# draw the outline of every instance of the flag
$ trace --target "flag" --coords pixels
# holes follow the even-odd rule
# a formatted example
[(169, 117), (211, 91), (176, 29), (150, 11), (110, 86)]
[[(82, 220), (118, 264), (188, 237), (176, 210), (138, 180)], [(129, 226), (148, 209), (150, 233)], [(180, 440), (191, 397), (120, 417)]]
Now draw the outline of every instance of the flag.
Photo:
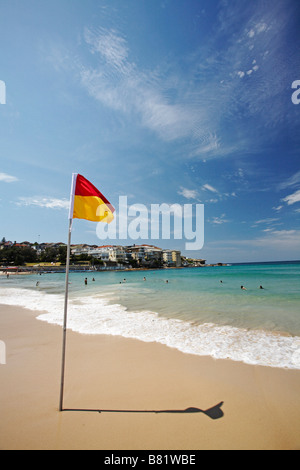
[(60, 393), (59, 411), (63, 412), (64, 383), (65, 377), (66, 338), (67, 332), (68, 293), (69, 285), (70, 250), (71, 244), (72, 224), (74, 218), (87, 220), (97, 222), (105, 222), (109, 224), (114, 218), (113, 214), (116, 210), (96, 187), (80, 174), (73, 173), (70, 200), (69, 223), (69, 229), (67, 251), (66, 276), (65, 283), (65, 294), (64, 311), (63, 334), (62, 357)]
[(80, 174), (73, 174), (73, 178), (71, 198), (70, 219), (85, 219), (90, 221), (111, 223), (114, 218), (113, 214), (115, 210), (109, 202), (96, 187)]

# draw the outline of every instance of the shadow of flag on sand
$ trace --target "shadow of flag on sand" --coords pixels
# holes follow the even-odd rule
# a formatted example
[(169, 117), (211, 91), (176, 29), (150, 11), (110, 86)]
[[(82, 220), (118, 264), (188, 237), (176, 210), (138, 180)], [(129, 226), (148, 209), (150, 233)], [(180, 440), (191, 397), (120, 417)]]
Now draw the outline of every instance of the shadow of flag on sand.
[(210, 408), (206, 410), (202, 410), (198, 408), (191, 407), (184, 410), (167, 410), (157, 411), (154, 413), (181, 413), (185, 414), (192, 413), (202, 413), (214, 420), (222, 418), (224, 414), (221, 408), (224, 402), (220, 402), (220, 403), (211, 408)]
[(124, 410), (102, 409), (65, 409), (62, 411), (75, 412), (86, 412), (109, 413), (148, 413), (161, 414), (165, 413), (176, 414), (183, 414), (202, 413), (214, 420), (222, 418), (224, 414), (221, 408), (225, 402), (220, 402), (220, 403), (206, 410), (203, 410), (199, 408), (194, 407), (190, 407), (186, 409), (180, 410), (172, 409), (174, 410)]

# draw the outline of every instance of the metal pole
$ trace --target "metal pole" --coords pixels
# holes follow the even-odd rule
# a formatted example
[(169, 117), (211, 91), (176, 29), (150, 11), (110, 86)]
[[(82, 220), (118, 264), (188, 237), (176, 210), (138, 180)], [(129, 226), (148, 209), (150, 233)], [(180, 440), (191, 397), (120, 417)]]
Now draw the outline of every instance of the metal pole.
[(66, 346), (67, 324), (68, 301), (69, 281), (69, 276), (70, 254), (71, 238), (72, 228), (72, 224), (73, 220), (71, 218), (69, 221), (69, 231), (68, 238), (67, 255), (66, 270), (65, 291), (64, 314), (63, 335), (62, 358), (61, 374), (60, 395), (59, 411), (62, 412), (63, 410), (63, 404), (64, 386), (65, 368)]
[(68, 303), (69, 281), (70, 252), (71, 244), (71, 238), (73, 218), (74, 200), (76, 183), (77, 179), (77, 173), (73, 173), (72, 178), (71, 190), (70, 197), (69, 220), (69, 228), (68, 239), (67, 252), (66, 269), (65, 290), (64, 313), (63, 334), (62, 357), (61, 376), (60, 393), (59, 412), (63, 411), (64, 380), (65, 374), (65, 368), (66, 346), (67, 324)]

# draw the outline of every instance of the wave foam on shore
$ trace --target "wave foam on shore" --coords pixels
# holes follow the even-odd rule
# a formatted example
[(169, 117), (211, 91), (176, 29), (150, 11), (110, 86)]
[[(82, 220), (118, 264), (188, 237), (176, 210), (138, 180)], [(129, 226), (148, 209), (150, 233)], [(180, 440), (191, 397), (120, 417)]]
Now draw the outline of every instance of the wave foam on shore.
[[(212, 323), (196, 324), (176, 319), (161, 317), (157, 313), (149, 311), (132, 312), (102, 295), (97, 295), (90, 297), (78, 297), (69, 300), (68, 319), (68, 328), (78, 333), (90, 335), (115, 335), (147, 342), (157, 342), (185, 353), (203, 356), (210, 356), (217, 359), (225, 359), (263, 366), (293, 369), (300, 369), (300, 337), (286, 336), (276, 333), (225, 326), (219, 326)], [(8, 305), (17, 305), (32, 310), (41, 312), (37, 319), (53, 324), (62, 325), (64, 299), (62, 294), (48, 294), (43, 292), (26, 289), (11, 288), (0, 290), (0, 303)]]

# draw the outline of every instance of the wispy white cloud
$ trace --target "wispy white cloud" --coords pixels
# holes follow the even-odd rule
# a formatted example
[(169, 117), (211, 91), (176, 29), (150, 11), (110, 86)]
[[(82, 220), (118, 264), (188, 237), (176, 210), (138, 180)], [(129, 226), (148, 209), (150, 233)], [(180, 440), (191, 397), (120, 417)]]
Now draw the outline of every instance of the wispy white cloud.
[(276, 189), (280, 191), (287, 189), (293, 190), (291, 189), (297, 190), (293, 192), (295, 193), (290, 194), (283, 198), (281, 198), (280, 203), (278, 206), (273, 207), (273, 211), (280, 212), (284, 207), (283, 202), (290, 206), (298, 202), (300, 202), (300, 189), (296, 189), (300, 187), (300, 171), (298, 171), (290, 177), (286, 179), (279, 184), (278, 184)]
[(279, 184), (278, 188), (281, 190), (296, 186), (296, 185), (300, 185), (300, 171), (297, 172), (289, 178)]
[(36, 206), (44, 208), (55, 209), (69, 209), (69, 200), (65, 199), (61, 199), (46, 197), (34, 196), (36, 197), (19, 197), (17, 202), (16, 203), (17, 205), (22, 206)]
[(300, 245), (300, 230), (279, 230), (275, 231), (262, 233), (261, 236), (251, 239), (235, 239), (219, 241), (207, 242), (205, 246), (205, 257), (212, 259), (216, 262), (223, 260), (226, 262), (239, 262), (242, 260), (251, 262), (260, 261), (289, 260), (299, 259)]
[[(283, 224), (280, 220), (280, 218), (274, 218), (270, 217), (268, 218), (262, 219), (255, 221), (253, 225), (250, 226), (253, 228), (260, 227), (264, 232), (268, 231), (272, 231), (276, 229), (274, 228)], [(262, 229), (263, 226), (267, 226), (267, 228), (266, 229)]]
[(173, 140), (191, 135), (194, 124), (198, 118), (194, 109), (182, 103), (170, 103), (163, 91), (165, 85), (159, 78), (156, 72), (140, 70), (129, 57), (129, 49), (126, 41), (117, 31), (101, 28), (97, 30), (86, 29), (85, 39), (93, 54), (97, 54), (99, 59), (99, 66), (91, 67), (82, 66), (80, 72), (82, 84), (91, 96), (103, 104), (115, 110), (120, 111), (131, 117), (136, 116), (140, 124), (153, 131), (166, 141)]
[[(91, 96), (103, 104), (117, 111), (124, 113), (131, 118), (136, 117), (142, 126), (154, 132), (162, 139), (166, 141), (172, 141), (189, 138), (188, 150), (184, 156), (191, 158), (212, 158), (231, 155), (241, 150), (241, 144), (244, 149), (250, 148), (243, 139), (230, 145), (222, 140), (219, 130), (220, 120), (226, 111), (232, 90), (228, 95), (228, 83), (216, 92), (221, 74), (225, 73), (232, 83), (230, 72), (230, 64), (225, 65), (219, 64), (223, 71), (219, 71), (214, 80), (207, 78), (200, 88), (196, 76), (200, 73), (205, 77), (207, 73), (205, 66), (206, 55), (202, 57), (193, 57), (196, 65), (199, 59), (203, 65), (203, 69), (199, 70), (189, 63), (188, 68), (181, 71), (177, 69), (177, 65), (168, 63), (166, 71), (162, 65), (154, 71), (140, 69), (130, 58), (130, 52), (129, 45), (118, 31), (101, 28), (97, 30), (86, 29), (85, 39), (93, 55), (97, 54), (98, 64), (93, 66), (81, 66), (80, 71), (81, 83)], [(169, 88), (177, 87), (175, 95), (168, 92)], [(219, 58), (214, 61), (219, 62)]]
[(300, 190), (299, 190), (292, 194), (291, 194), (284, 198), (282, 200), (288, 204), (288, 205), (292, 205), (298, 202), (300, 202)]
[(191, 158), (202, 158), (204, 160), (213, 156), (223, 156), (227, 155), (232, 152), (234, 153), (234, 146), (230, 146), (225, 149), (216, 133), (217, 132), (212, 132), (208, 130), (206, 134), (198, 131), (199, 141), (195, 135), (195, 140), (194, 142), (195, 148), (190, 151), (188, 157)]
[(226, 214), (223, 214), (219, 217), (214, 217), (208, 221), (211, 223), (217, 225), (221, 225), (225, 223), (227, 223), (230, 221), (224, 217), (226, 217)]
[[(256, 250), (262, 249), (264, 250), (268, 249), (271, 254), (274, 249), (277, 253), (277, 257), (287, 252), (292, 253), (299, 253), (300, 245), (300, 230), (275, 230), (266, 232), (261, 236), (250, 239), (228, 240), (221, 243), (226, 251), (226, 247), (234, 246), (237, 249), (243, 247), (247, 250), (255, 249), (255, 253), (260, 253)], [(212, 242), (211, 245), (220, 245), (220, 242)]]
[(18, 178), (14, 176), (6, 174), (7, 173), (0, 173), (0, 182), (10, 183), (17, 182), (18, 180)]
[[(101, 104), (127, 117), (133, 126), (143, 126), (165, 142), (182, 141), (183, 145), (181, 157), (202, 160), (231, 157), (239, 153), (244, 155), (261, 150), (261, 145), (266, 133), (259, 133), (254, 137), (255, 127), (245, 126), (243, 116), (247, 120), (253, 116), (271, 129), (279, 122), (286, 122), (286, 97), (282, 90), (282, 83), (289, 83), (294, 67), (293, 62), (286, 63), (281, 42), (291, 13), (280, 1), (271, 9), (263, 3), (253, 6), (252, 2), (242, 6), (239, 2), (222, 2), (213, 32), (203, 45), (176, 61), (169, 58), (157, 64), (155, 69), (150, 69), (138, 62), (138, 55), (133, 56), (129, 40), (118, 28), (85, 28), (82, 45), (89, 47), (90, 57), (77, 56), (70, 67), (76, 74), (87, 93)], [(72, 62), (64, 50), (60, 55), (55, 49), (53, 55), (58, 66)], [(268, 120), (263, 119), (268, 109)]]
[[(215, 41), (210, 49), (214, 55), (215, 69), (215, 77), (219, 78), (218, 95), (221, 110), (222, 104), (226, 103), (225, 110), (221, 112), (222, 116), (239, 117), (245, 113), (249, 116), (255, 116), (259, 121), (265, 114), (268, 108), (268, 120), (263, 122), (271, 130), (277, 124), (286, 120), (292, 120), (292, 114), (286, 105), (282, 83), (289, 83), (296, 70), (294, 61), (289, 59), (287, 52), (282, 46), (285, 44), (288, 33), (288, 25), (296, 11), (291, 8), (286, 8), (285, 2), (279, 1), (270, 8), (269, 4), (262, 2), (258, 3), (224, 2), (219, 14), (219, 26), (215, 32)], [(221, 53), (216, 52), (215, 42), (220, 39), (221, 34), (226, 43), (226, 49)], [(228, 37), (225, 32), (235, 30), (235, 33)], [(275, 66), (277, 72), (275, 77), (273, 71)], [(236, 18), (239, 18), (239, 27), (237, 23)], [(260, 136), (260, 142), (264, 141)]]
[(259, 237), (252, 240), (243, 240), (242, 244), (248, 244), (249, 246), (264, 247), (269, 249), (276, 248), (278, 249), (278, 252), (284, 252), (289, 249), (292, 250), (296, 250), (293, 252), (299, 252), (300, 244), (300, 230), (278, 230), (270, 232), (265, 236)]
[(58, 72), (68, 71), (70, 67), (75, 70), (74, 65), (74, 58), (68, 49), (65, 44), (61, 42), (53, 42), (44, 46), (40, 45), (40, 54), (44, 61), (49, 63)]
[(258, 220), (254, 223), (257, 224), (274, 224), (272, 223), (279, 221), (277, 220), (281, 220), (277, 218), (267, 218), (265, 219)]
[(202, 187), (203, 190), (206, 190), (214, 193), (218, 193), (218, 190), (216, 189), (212, 186), (208, 184), (204, 184)]
[(178, 194), (183, 196), (188, 199), (198, 199), (199, 195), (197, 190), (189, 189), (183, 187), (182, 186), (178, 192)]
[(105, 58), (107, 62), (118, 70), (128, 74), (130, 66), (129, 62), (127, 61), (129, 52), (127, 43), (125, 39), (119, 35), (116, 31), (112, 30), (108, 30), (104, 28), (100, 28), (97, 30), (87, 29), (85, 31), (85, 38), (86, 42), (90, 45), (93, 53), (98, 52)]

